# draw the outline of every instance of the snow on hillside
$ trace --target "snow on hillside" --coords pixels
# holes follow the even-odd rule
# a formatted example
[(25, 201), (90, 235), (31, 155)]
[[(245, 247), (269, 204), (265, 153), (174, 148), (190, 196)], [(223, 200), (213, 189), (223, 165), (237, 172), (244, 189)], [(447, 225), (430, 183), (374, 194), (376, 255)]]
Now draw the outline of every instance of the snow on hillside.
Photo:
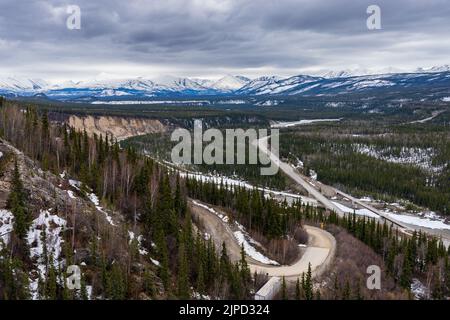
[(233, 91), (241, 88), (245, 85), (250, 81), (250, 79), (240, 76), (235, 76), (230, 75), (223, 77), (211, 85), (212, 88), (223, 91)]
[(420, 216), (405, 214), (401, 214), (395, 213), (389, 210), (385, 210), (384, 213), (393, 219), (397, 221), (416, 226), (433, 229), (450, 230), (450, 225), (444, 222), (444, 219), (440, 218), (431, 218), (424, 215)]
[(240, 180), (231, 178), (224, 176), (217, 176), (209, 175), (197, 172), (193, 172), (179, 171), (180, 177), (184, 178), (187, 177), (190, 179), (194, 179), (198, 181), (215, 183), (219, 186), (222, 184), (229, 187), (227, 188), (236, 187), (240, 187), (251, 190), (255, 190), (256, 189), (263, 192), (267, 198), (272, 197), (280, 197), (284, 200), (285, 198), (288, 202), (291, 201), (300, 201), (305, 204), (316, 206), (317, 202), (314, 200), (298, 194), (282, 191), (275, 190), (267, 188), (264, 188), (252, 185), (250, 183)]
[(135, 233), (131, 231), (128, 231), (129, 237), (129, 244), (132, 244), (133, 241), (137, 241), (137, 243), (139, 254), (143, 255), (147, 255), (148, 253), (148, 251), (143, 247), (143, 243), (144, 239), (143, 235), (139, 235), (136, 237)]
[(242, 76), (228, 75), (217, 80), (166, 76), (151, 78), (140, 77), (128, 79), (106, 79), (102, 76), (97, 79), (77, 82), (72, 81), (51, 85), (41, 79), (25, 79), (14, 77), (0, 78), (0, 93), (29, 96), (39, 94), (50, 98), (63, 100), (80, 99), (84, 100), (99, 97), (116, 97), (127, 96), (140, 97), (169, 96), (216, 95), (224, 94), (243, 95), (263, 95), (286, 94), (290, 95), (303, 94), (307, 95), (330, 94), (342, 94), (380, 88), (407, 88), (424, 86), (428, 87), (430, 83), (436, 83), (442, 88), (448, 87), (450, 80), (450, 66), (446, 66), (418, 69), (416, 73), (400, 73), (389, 67), (384, 73), (378, 74), (355, 70), (329, 71), (318, 76), (298, 75), (284, 78), (275, 76), (264, 76), (252, 80)]
[[(62, 237), (62, 233), (66, 227), (66, 220), (54, 214), (50, 213), (50, 210), (41, 210), (39, 216), (35, 219), (33, 221), (27, 234), (27, 242), (30, 249), (30, 257), (36, 267), (36, 270), (31, 272), (32, 279), (30, 279), (30, 290), (33, 299), (37, 299), (38, 295), (37, 288), (38, 288), (39, 278), (45, 278), (47, 270), (46, 260), (56, 268), (59, 268), (61, 263), (65, 263), (60, 258), (62, 250), (62, 245), (64, 241)], [(47, 257), (43, 254), (47, 251)], [(44, 235), (44, 229), (45, 231), (45, 238)]]
[(99, 201), (98, 196), (93, 193), (88, 194), (88, 196), (90, 200), (95, 206), (97, 210), (105, 214), (105, 217), (109, 224), (113, 226), (116, 226), (113, 221), (110, 215), (99, 205)]
[[(233, 232), (233, 233), (239, 245), (243, 245), (245, 253), (250, 257), (259, 262), (266, 264), (279, 265), (278, 262), (272, 260), (265, 256), (256, 249), (252, 244), (256, 245), (261, 246), (258, 242), (251, 238), (251, 237), (246, 231), (244, 227), (235, 220), (235, 225), (239, 229)], [(226, 224), (230, 223), (229, 222), (228, 216), (222, 214), (218, 212), (214, 209), (208, 206), (197, 201), (193, 200), (193, 204), (203, 208), (214, 214)]]
[(163, 88), (169, 90), (177, 91), (190, 90), (197, 90), (200, 91), (209, 89), (196, 81), (188, 78), (183, 78), (168, 76), (162, 76), (157, 78), (153, 79), (154, 83)]
[(392, 86), (396, 84), (394, 82), (378, 79), (374, 80), (363, 80), (356, 83), (352, 86), (353, 88), (358, 89), (372, 87), (377, 87)]
[(193, 199), (193, 204), (200, 207), (205, 209), (214, 214), (222, 220), (223, 222), (228, 223), (229, 220), (228, 216), (222, 214), (218, 212), (214, 209), (208, 206), (194, 200)]
[(303, 125), (315, 123), (320, 122), (337, 122), (342, 120), (342, 118), (338, 118), (340, 119), (309, 119), (296, 121), (288, 122), (276, 122), (272, 124), (271, 123), (271, 128), (286, 128), (295, 126), (299, 125)]
[(422, 72), (429, 73), (447, 72), (449, 72), (450, 70), (450, 65), (444, 65), (440, 66), (435, 66), (427, 68), (423, 68), (423, 67), (417, 69), (416, 72), (419, 73), (424, 73)]
[(373, 212), (367, 209), (356, 209), (350, 208), (338, 202), (334, 201), (332, 201), (333, 204), (345, 213), (350, 214), (351, 214), (355, 213), (356, 215), (365, 216), (372, 218), (378, 218), (379, 216)]
[(262, 101), (255, 103), (255, 105), (260, 106), (275, 106), (280, 105), (278, 104), (285, 102), (282, 100), (264, 100), (266, 101)]
[(0, 80), (0, 90), (12, 91), (15, 92), (35, 90), (40, 90), (48, 88), (49, 84), (45, 80), (39, 79), (30, 79), (19, 77), (2, 77)]
[[(400, 222), (415, 226), (433, 229), (450, 230), (450, 225), (444, 222), (446, 220), (440, 217), (433, 212), (421, 212), (416, 215), (406, 214), (401, 214), (388, 209), (384, 209), (383, 213), (394, 220)], [(356, 213), (356, 215), (369, 217), (370, 218), (378, 218), (379, 216), (373, 212), (365, 208), (361, 209), (356, 209), (350, 208), (336, 201), (331, 201), (335, 205), (345, 213), (350, 214)]]
[(94, 101), (90, 103), (93, 104), (98, 104), (121, 105), (142, 105), (140, 104), (148, 105), (169, 104), (192, 105), (202, 106), (203, 105), (209, 105), (211, 102), (207, 100), (141, 100), (121, 100), (119, 101)]
[(419, 280), (415, 278), (412, 279), (411, 287), (411, 291), (414, 295), (415, 299), (419, 300), (423, 299), (427, 299), (429, 296), (429, 291), (427, 287)]
[(250, 257), (257, 261), (265, 264), (278, 265), (279, 265), (279, 263), (275, 261), (270, 259), (259, 252), (251, 245), (242, 231), (236, 231), (233, 233), (236, 239), (241, 247), (243, 245), (245, 253)]
[(356, 152), (370, 156), (380, 160), (382, 160), (393, 163), (408, 164), (415, 165), (423, 169), (428, 170), (435, 172), (442, 170), (442, 167), (432, 166), (432, 160), (435, 154), (435, 150), (432, 148), (414, 148), (402, 147), (399, 151), (395, 149), (385, 148), (377, 148), (376, 146), (363, 144), (353, 144), (352, 146)]
[[(36, 259), (39, 264), (39, 268), (42, 272), (46, 265), (42, 265), (43, 261), (42, 255), (44, 251), (44, 246), (45, 244), (48, 255), (53, 257), (53, 262), (56, 268), (58, 266), (58, 262), (62, 249), (61, 245), (64, 241), (62, 238), (61, 234), (64, 230), (66, 226), (66, 220), (55, 214), (53, 214), (48, 210), (41, 210), (39, 216), (33, 220), (27, 235), (27, 242), (30, 248), (30, 256), (32, 259)], [(43, 234), (45, 228), (46, 239), (46, 243), (43, 243)]]
[[(45, 278), (47, 270), (46, 261), (52, 264), (55, 268), (59, 268), (64, 262), (60, 257), (62, 250), (62, 245), (64, 241), (62, 237), (62, 233), (65, 229), (67, 224), (66, 220), (50, 212), (50, 210), (41, 210), (39, 215), (32, 223), (27, 234), (27, 242), (30, 249), (30, 257), (34, 264), (36, 269), (30, 273), (30, 291), (33, 299), (38, 299), (38, 294), (37, 290), (38, 288), (39, 278)], [(47, 257), (43, 256), (46, 251), (47, 253)], [(43, 235), (45, 229), (45, 239)]]
[(10, 237), (10, 232), (12, 232), (13, 228), (14, 217), (12, 213), (10, 211), (2, 209), (1, 211), (0, 209), (0, 249), (4, 248), (2, 247), (8, 245)]

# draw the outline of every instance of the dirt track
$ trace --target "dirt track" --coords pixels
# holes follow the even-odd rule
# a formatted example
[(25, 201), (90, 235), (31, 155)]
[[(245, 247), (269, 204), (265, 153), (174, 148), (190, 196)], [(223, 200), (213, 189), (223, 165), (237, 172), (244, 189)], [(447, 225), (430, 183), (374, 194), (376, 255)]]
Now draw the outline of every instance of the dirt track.
[[(309, 236), (307, 247), (298, 249), (303, 251), (300, 259), (291, 265), (285, 266), (264, 265), (248, 256), (248, 260), (252, 273), (256, 271), (261, 273), (265, 273), (271, 276), (285, 276), (287, 280), (295, 280), (308, 270), (308, 264), (311, 263), (313, 276), (317, 276), (323, 272), (332, 260), (334, 256), (336, 245), (334, 237), (329, 233), (319, 228), (308, 226), (304, 226)], [(214, 240), (218, 249), (220, 249), (223, 242), (226, 243), (228, 254), (232, 261), (236, 261), (240, 259), (240, 247), (229, 226), (218, 217), (206, 209), (189, 202), (189, 206), (194, 217), (200, 220), (204, 229)]]

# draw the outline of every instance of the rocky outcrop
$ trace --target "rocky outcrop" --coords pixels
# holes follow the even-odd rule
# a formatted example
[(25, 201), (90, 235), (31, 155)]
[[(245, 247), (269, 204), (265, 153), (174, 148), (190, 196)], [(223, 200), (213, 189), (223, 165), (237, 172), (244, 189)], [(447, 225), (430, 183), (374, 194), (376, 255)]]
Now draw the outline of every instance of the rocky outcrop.
[(167, 131), (167, 126), (163, 124), (160, 120), (143, 118), (134, 118), (110, 116), (81, 116), (71, 115), (67, 121), (68, 124), (78, 130), (86, 130), (87, 133), (91, 135), (96, 134), (105, 136), (106, 134), (114, 136), (117, 140), (123, 140), (129, 137), (154, 133), (159, 133)]

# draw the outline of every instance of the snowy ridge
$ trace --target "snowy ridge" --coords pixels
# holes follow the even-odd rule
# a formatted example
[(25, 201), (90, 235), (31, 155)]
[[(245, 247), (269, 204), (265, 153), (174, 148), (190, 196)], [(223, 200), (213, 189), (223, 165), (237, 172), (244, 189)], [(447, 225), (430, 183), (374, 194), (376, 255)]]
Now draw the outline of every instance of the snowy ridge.
[(7, 210), (1, 209), (0, 212), (0, 249), (4, 248), (2, 247), (8, 245), (10, 237), (10, 232), (12, 232), (13, 228), (14, 217), (12, 213), (11, 212)]
[[(111, 80), (99, 79), (78, 82), (68, 81), (60, 84), (50, 85), (45, 80), (35, 79), (25, 79), (14, 77), (0, 78), (0, 94), (14, 96), (30, 96), (37, 95), (63, 101), (92, 101), (113, 98), (120, 100), (126, 97), (130, 100), (142, 100), (161, 97), (175, 97), (227, 95), (241, 96), (248, 95), (327, 95), (342, 94), (387, 88), (399, 89), (428, 88), (432, 84), (440, 88), (448, 88), (450, 84), (450, 65), (440, 67), (420, 68), (413, 73), (398, 73), (398, 70), (387, 68), (382, 74), (371, 74), (362, 70), (358, 71), (343, 70), (325, 72), (318, 76), (304, 75), (298, 75), (285, 78), (274, 76), (267, 76), (251, 79), (236, 75), (228, 75), (216, 80), (180, 77), (164, 76), (156, 78), (139, 77), (130, 79), (115, 79)], [(271, 105), (270, 99), (266, 105)]]

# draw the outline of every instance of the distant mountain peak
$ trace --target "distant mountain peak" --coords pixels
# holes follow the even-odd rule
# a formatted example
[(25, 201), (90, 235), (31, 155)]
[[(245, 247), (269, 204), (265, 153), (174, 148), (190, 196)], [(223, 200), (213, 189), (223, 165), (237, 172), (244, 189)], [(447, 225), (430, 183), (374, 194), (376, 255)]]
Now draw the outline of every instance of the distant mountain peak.
[(449, 72), (450, 70), (450, 65), (446, 64), (447, 65), (438, 66), (434, 66), (427, 68), (425, 68), (421, 67), (416, 70), (416, 72), (425, 73), (432, 73), (445, 72)]
[(220, 90), (231, 91), (237, 90), (241, 88), (249, 82), (250, 82), (250, 79), (243, 76), (227, 75), (218, 80), (212, 84), (212, 88)]
[(8, 77), (0, 78), (0, 89), (6, 90), (17, 91), (36, 91), (45, 89), (49, 87), (49, 84), (45, 80), (32, 78), (28, 78), (12, 76)]
[(352, 70), (324, 71), (320, 74), (313, 75), (301, 74), (289, 77), (267, 76), (252, 79), (239, 75), (226, 75), (216, 80), (168, 76), (164, 76), (156, 78), (146, 78), (142, 77), (121, 79), (107, 79), (108, 75), (92, 80), (75, 82), (71, 81), (50, 86), (46, 81), (39, 79), (30, 79), (15, 77), (0, 77), (0, 95), (29, 97), (39, 94), (50, 99), (69, 101), (88, 101), (98, 99), (121, 99), (125, 96), (130, 99), (141, 99), (145, 100), (151, 97), (179, 97), (209, 95), (291, 95), (332, 95), (373, 90), (412, 88), (410, 87), (425, 88), (431, 84), (445, 88), (450, 87), (450, 65), (445, 65), (426, 68), (418, 68), (416, 73), (408, 73), (391, 67), (380, 70), (376, 73), (361, 69)]

